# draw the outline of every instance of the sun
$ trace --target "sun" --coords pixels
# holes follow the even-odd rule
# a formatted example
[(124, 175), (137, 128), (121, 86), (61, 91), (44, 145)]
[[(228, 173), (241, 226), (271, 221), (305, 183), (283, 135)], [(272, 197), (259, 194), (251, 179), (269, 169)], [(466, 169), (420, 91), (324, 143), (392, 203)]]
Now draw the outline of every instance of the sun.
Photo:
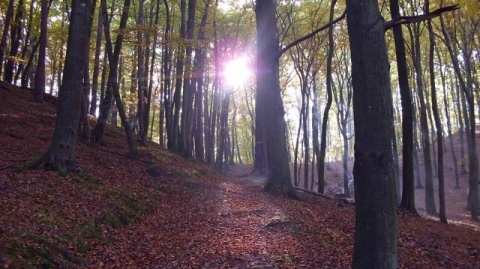
[(248, 65), (245, 58), (240, 58), (229, 61), (226, 65), (223, 74), (226, 82), (228, 86), (233, 87), (240, 87), (244, 85), (252, 75), (251, 69)]

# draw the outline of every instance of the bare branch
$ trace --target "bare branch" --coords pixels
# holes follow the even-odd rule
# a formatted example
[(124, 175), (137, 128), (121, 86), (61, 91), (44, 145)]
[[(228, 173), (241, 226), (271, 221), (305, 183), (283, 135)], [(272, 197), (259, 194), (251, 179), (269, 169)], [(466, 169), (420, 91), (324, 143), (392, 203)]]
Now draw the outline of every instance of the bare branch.
[(443, 7), (436, 10), (422, 15), (414, 16), (404, 16), (394, 19), (391, 20), (385, 23), (385, 31), (392, 28), (393, 26), (398, 25), (420, 22), (433, 19), (434, 18), (439, 16), (445, 12), (455, 11), (453, 10), (459, 9), (458, 5), (453, 5), (451, 6)]
[(300, 43), (311, 38), (320, 32), (337, 23), (343, 19), (344, 19), (346, 14), (346, 9), (342, 14), (341, 16), (327, 24), (317, 29), (311, 33), (296, 40), (287, 45), (286, 47), (282, 48), (276, 58), (278, 59), (280, 57), (286, 52), (293, 47), (298, 45)]

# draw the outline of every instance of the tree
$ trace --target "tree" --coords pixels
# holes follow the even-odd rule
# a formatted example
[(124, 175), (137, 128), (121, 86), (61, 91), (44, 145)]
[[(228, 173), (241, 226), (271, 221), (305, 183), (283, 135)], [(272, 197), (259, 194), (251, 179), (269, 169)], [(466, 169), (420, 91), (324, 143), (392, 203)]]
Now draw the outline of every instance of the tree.
[[(398, 77), (401, 97), (402, 113), (402, 139), (403, 145), (402, 152), (403, 160), (402, 164), (403, 178), (403, 184), (400, 207), (401, 207), (411, 213), (416, 214), (415, 202), (414, 175), (414, 157), (413, 152), (414, 148), (413, 129), (413, 119), (412, 98), (409, 86), (408, 77), (408, 72), (403, 34), (401, 25), (395, 25), (393, 29)], [(400, 17), (398, 0), (390, 0), (390, 6), (392, 17), (395, 19)]]
[[(443, 129), (440, 117), (436, 93), (435, 72), (434, 61), (435, 41), (435, 37), (431, 20), (427, 21), (427, 26), (429, 33), (429, 38), (430, 42), (429, 47), (429, 66), (430, 80), (431, 98), (437, 137), (438, 157), (438, 165), (437, 169), (439, 193), (439, 216), (442, 223), (447, 223), (445, 203), (444, 179), (443, 162)], [(429, 11), (429, 0), (426, 0), (426, 10)]]
[(92, 143), (104, 144), (106, 123), (114, 97), (117, 107), (118, 107), (129, 145), (129, 152), (133, 155), (138, 155), (135, 142), (133, 138), (132, 131), (124, 114), (124, 111), (118, 87), (118, 67), (124, 36), (123, 29), (125, 29), (129, 15), (130, 0), (125, 0), (120, 22), (119, 27), (119, 32), (117, 36), (114, 49), (113, 47), (110, 35), (110, 22), (108, 18), (106, 3), (106, 0), (102, 0), (101, 5), (104, 27), (106, 46), (106, 53), (108, 57), (109, 67), (107, 86), (106, 92), (101, 104), (100, 110), (100, 114), (95, 127), (92, 131)]
[(329, 33), (329, 38), (328, 36), (329, 43), (328, 47), (326, 83), (327, 97), (327, 102), (324, 111), (322, 122), (320, 149), (320, 153), (319, 158), (317, 161), (318, 185), (318, 193), (324, 193), (325, 184), (324, 175), (325, 166), (326, 148), (326, 141), (329, 112), (330, 108), (332, 104), (332, 64), (334, 44), (333, 39), (333, 23), (334, 8), (337, 0), (332, 0), (330, 9), (329, 22), (330, 20)]
[(10, 42), (10, 46), (9, 57), (8, 57), (4, 72), (4, 79), (6, 82), (13, 83), (14, 72), (16, 64), (15, 58), (16, 58), (22, 37), (22, 27), (24, 19), (24, 13), (25, 5), (24, 0), (19, 0), (15, 14), (15, 17), (14, 21), (11, 25)]
[(47, 151), (41, 159), (37, 167), (48, 167), (58, 171), (78, 171), (79, 167), (75, 160), (75, 147), (77, 135), (80, 112), (80, 107), (82, 95), (82, 87), (83, 77), (82, 73), (84, 69), (86, 49), (88, 37), (88, 32), (90, 5), (90, 0), (74, 0), (72, 3), (72, 8), (70, 20), (69, 33), (62, 85), (59, 92), (59, 102), (52, 143)]
[(356, 211), (355, 222), (355, 236), (353, 260), (352, 268), (397, 268), (397, 233), (395, 187), (393, 168), (392, 135), (394, 129), (388, 56), (384, 32), (384, 21), (380, 13), (377, 0), (349, 0), (347, 4), (347, 23), (351, 50), (352, 68), (353, 101), (355, 136), (355, 160), (354, 167)]
[(40, 40), (39, 38), (40, 44), (39, 53), (38, 57), (37, 66), (37, 71), (35, 76), (34, 95), (34, 100), (38, 102), (43, 102), (43, 98), (45, 91), (45, 87), (46, 81), (45, 76), (46, 76), (45, 72), (45, 68), (47, 41), (48, 22), (49, 4), (49, 0), (41, 0), (41, 19)]
[(10, 26), (13, 19), (14, 10), (14, 6), (15, 0), (9, 0), (9, 2), (4, 21), (3, 20), (4, 25), (3, 29), (2, 36), (0, 43), (0, 77), (2, 72), (3, 66), (3, 61), (5, 53), (7, 42), (8, 34), (8, 30)]
[(279, 81), (279, 60), (277, 56), (279, 52), (279, 46), (276, 34), (277, 30), (275, 14), (275, 4), (273, 0), (257, 0), (255, 9), (257, 30), (257, 68), (256, 72), (257, 80), (257, 98), (261, 101), (256, 104), (264, 107), (265, 121), (260, 124), (265, 124), (265, 137), (268, 168), (269, 173), (267, 182), (265, 187), (266, 191), (277, 192), (292, 198), (297, 198), (297, 194), (293, 188), (290, 175), (286, 136), (286, 129), (284, 117), (285, 113), (281, 97)]
[(466, 65), (466, 79), (463, 77), (458, 58), (456, 57), (457, 53), (454, 52), (451, 40), (447, 32), (447, 28), (443, 18), (441, 17), (442, 32), (443, 34), (445, 44), (450, 54), (454, 70), (457, 75), (462, 90), (468, 104), (468, 116), (465, 121), (467, 124), (468, 161), (469, 169), (469, 191), (467, 200), (471, 211), (471, 218), (474, 220), (478, 220), (479, 209), (478, 178), (478, 159), (476, 149), (476, 136), (475, 131), (476, 127), (475, 116), (475, 106), (474, 93), (472, 87), (469, 85), (473, 85), (472, 76), (470, 68), (470, 58), (467, 51), (463, 48), (463, 59)]

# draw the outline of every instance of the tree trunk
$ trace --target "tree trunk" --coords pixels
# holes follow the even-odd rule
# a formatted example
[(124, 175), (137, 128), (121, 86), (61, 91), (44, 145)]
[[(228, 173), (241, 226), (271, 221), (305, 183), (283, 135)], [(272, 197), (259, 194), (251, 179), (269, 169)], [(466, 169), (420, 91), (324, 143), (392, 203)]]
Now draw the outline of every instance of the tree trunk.
[(106, 50), (109, 61), (109, 72), (105, 94), (100, 107), (100, 114), (97, 120), (97, 123), (92, 132), (91, 138), (93, 143), (104, 144), (105, 136), (105, 127), (109, 114), (113, 99), (114, 91), (115, 87), (118, 87), (118, 83), (117, 79), (118, 73), (118, 65), (124, 37), (123, 31), (126, 27), (128, 17), (128, 13), (131, 2), (131, 0), (125, 0), (120, 22), (118, 35), (117, 36), (114, 51), (112, 48), (112, 43), (110, 35), (110, 28), (107, 11), (106, 0), (102, 0), (101, 5), (103, 17), (106, 46)]
[(380, 14), (377, 0), (352, 0), (347, 2), (347, 23), (350, 43), (352, 64), (353, 100), (355, 135), (355, 160), (354, 167), (356, 212), (355, 221), (355, 238), (352, 268), (397, 268), (397, 235), (395, 189), (393, 170), (392, 135), (394, 128), (388, 56), (384, 32), (384, 21)]
[[(444, 180), (443, 161), (443, 130), (438, 107), (435, 78), (434, 54), (435, 46), (435, 38), (431, 21), (429, 20), (427, 23), (429, 34), (429, 65), (430, 81), (431, 97), (433, 114), (436, 128), (437, 144), (438, 164), (437, 168), (438, 170), (437, 174), (438, 178), (439, 198), (439, 217), (441, 222), (446, 224), (448, 223), (446, 215), (445, 200)], [(429, 9), (429, 0), (427, 0), (425, 9), (428, 11)]]
[[(403, 159), (402, 162), (402, 190), (400, 207), (411, 213), (416, 214), (415, 201), (414, 176), (414, 162), (413, 153), (414, 149), (413, 140), (413, 103), (408, 78), (408, 69), (407, 65), (404, 39), (401, 25), (395, 25), (393, 29), (398, 76), (400, 90), (402, 111), (402, 155)], [(400, 16), (398, 0), (390, 0), (390, 7), (392, 18), (399, 18)]]
[(137, 92), (138, 101), (137, 106), (137, 112), (140, 144), (144, 146), (146, 145), (148, 132), (147, 125), (144, 119), (145, 109), (145, 98), (147, 90), (147, 72), (145, 68), (146, 57), (145, 54), (146, 50), (145, 49), (144, 31), (143, 28), (145, 24), (144, 23), (143, 12), (144, 14), (144, 4), (145, 0), (139, 0), (138, 5), (137, 27), (136, 34), (138, 43), (137, 46), (137, 81), (138, 85)]
[(414, 44), (414, 51), (413, 60), (416, 73), (417, 86), (418, 90), (418, 96), (420, 104), (420, 126), (424, 159), (425, 179), (425, 200), (427, 213), (432, 215), (436, 214), (436, 209), (434, 197), (434, 193), (433, 178), (430, 145), (430, 137), (428, 125), (427, 110), (425, 102), (425, 95), (424, 97), (425, 89), (423, 79), (423, 70), (421, 64), (420, 34), (419, 25), (414, 25), (414, 34), (412, 41)]
[[(180, 127), (180, 113), (182, 105), (181, 103), (184, 72), (185, 50), (184, 45), (177, 47), (177, 53), (175, 73), (175, 91), (173, 99), (174, 112), (173, 113), (173, 124), (172, 122), (173, 130), (173, 151), (176, 153), (181, 153), (183, 144), (181, 140)], [(185, 41), (186, 35), (186, 0), (181, 0), (180, 3), (181, 6), (180, 37), (181, 40)]]
[[(451, 123), (449, 107), (447, 99), (448, 99), (448, 95), (446, 82), (445, 75), (443, 71), (444, 70), (440, 70), (444, 98), (443, 99), (444, 108), (445, 116), (447, 123), (447, 130), (449, 139), (450, 149), (452, 155), (455, 177), (455, 189), (460, 189), (459, 180), (459, 172), (457, 159), (454, 147), (453, 135), (452, 130), (452, 123)], [(440, 64), (442, 64), (441, 59), (441, 55), (437, 45), (436, 49), (437, 55), (438, 61), (439, 59)], [(454, 87), (450, 87), (450, 91), (453, 91)], [(452, 97), (454, 100), (453, 95), (452, 93)]]
[(67, 46), (67, 52), (63, 77), (62, 86), (59, 92), (59, 103), (57, 111), (57, 115), (52, 143), (43, 158), (41, 166), (46, 166), (58, 171), (77, 171), (81, 170), (78, 166), (75, 160), (75, 149), (77, 134), (80, 109), (82, 94), (82, 82), (83, 78), (82, 74), (85, 62), (88, 32), (90, 4), (90, 0), (78, 0), (72, 2), (72, 7)]
[(2, 73), (3, 67), (3, 63), (6, 47), (7, 49), (8, 30), (10, 27), (11, 23), (13, 19), (14, 10), (14, 6), (15, 0), (9, 0), (9, 2), (5, 16), (4, 21), (3, 20), (4, 25), (3, 29), (2, 36), (0, 43), (0, 78)]
[(9, 57), (6, 64), (4, 75), (4, 80), (9, 83), (13, 83), (13, 78), (16, 62), (13, 60), (17, 55), (20, 44), (20, 41), (22, 37), (22, 28), (24, 17), (24, 11), (25, 7), (24, 0), (19, 0), (16, 11), (15, 18), (15, 22), (11, 26), (10, 43), (10, 48)]
[(34, 96), (34, 100), (38, 102), (43, 102), (43, 98), (45, 93), (46, 77), (46, 72), (45, 74), (46, 66), (45, 62), (46, 60), (46, 53), (48, 33), (47, 34), (48, 28), (49, 0), (41, 0), (41, 25), (39, 42), (40, 42), (39, 52), (37, 64), (37, 68), (35, 77)]
[[(322, 122), (320, 149), (320, 155), (317, 161), (318, 187), (318, 192), (323, 194), (325, 190), (325, 181), (324, 177), (325, 173), (326, 143), (327, 130), (328, 124), (329, 111), (331, 107), (332, 101), (332, 62), (334, 50), (334, 46), (333, 33), (334, 28), (332, 24), (329, 28), (329, 39), (327, 60), (326, 75), (326, 80), (327, 102), (324, 111)], [(336, 0), (332, 0), (330, 8), (329, 22), (333, 22), (334, 11)]]
[(475, 116), (475, 103), (473, 90), (470, 88), (473, 83), (471, 76), (468, 72), (469, 72), (470, 59), (464, 54), (463, 56), (467, 69), (466, 71), (467, 81), (463, 78), (458, 61), (457, 54), (454, 53), (444, 22), (441, 16), (442, 31), (447, 49), (449, 50), (454, 69), (457, 75), (459, 82), (468, 104), (468, 120), (465, 122), (468, 123), (467, 130), (468, 155), (469, 173), (469, 190), (467, 202), (470, 206), (472, 220), (478, 220), (479, 208), (478, 179), (478, 160), (477, 155), (475, 127), (476, 127)]
[(92, 88), (91, 95), (92, 95), (91, 100), (89, 114), (96, 117), (97, 104), (98, 96), (98, 83), (100, 67), (100, 57), (102, 37), (103, 25), (103, 18), (101, 9), (99, 9), (98, 15), (97, 34), (96, 39), (95, 52), (93, 68)]
[(285, 112), (281, 96), (279, 81), (279, 60), (277, 56), (279, 52), (279, 46), (276, 34), (277, 30), (275, 14), (275, 2), (272, 0), (257, 0), (255, 11), (256, 15), (257, 37), (257, 93), (261, 102), (257, 103), (267, 108), (262, 111), (265, 115), (265, 137), (269, 176), (265, 188), (268, 191), (282, 194), (292, 198), (297, 198), (297, 195), (292, 185), (288, 158), (285, 123), (284, 116)]

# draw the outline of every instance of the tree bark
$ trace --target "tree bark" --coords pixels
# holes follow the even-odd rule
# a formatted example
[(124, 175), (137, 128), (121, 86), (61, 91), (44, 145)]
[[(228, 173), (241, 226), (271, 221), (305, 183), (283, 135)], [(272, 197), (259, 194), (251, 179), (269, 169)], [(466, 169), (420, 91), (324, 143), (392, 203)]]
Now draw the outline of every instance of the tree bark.
[(49, 0), (41, 0), (41, 25), (39, 42), (40, 42), (38, 59), (37, 64), (37, 68), (35, 77), (34, 96), (34, 100), (38, 102), (43, 102), (43, 98), (45, 93), (46, 77), (46, 72), (45, 74), (46, 66), (45, 62), (46, 58), (46, 53), (48, 33), (48, 26)]
[[(402, 111), (402, 155), (403, 159), (402, 164), (402, 190), (400, 207), (413, 214), (417, 214), (415, 206), (414, 172), (414, 164), (413, 153), (414, 149), (413, 140), (413, 111), (412, 107), (413, 103), (408, 78), (408, 69), (407, 65), (404, 39), (401, 25), (394, 25), (393, 29), (398, 77), (400, 90)], [(390, 0), (390, 7), (392, 19), (396, 19), (400, 17), (398, 0)]]
[(6, 47), (7, 49), (8, 30), (10, 27), (11, 23), (13, 19), (14, 10), (14, 6), (15, 0), (9, 0), (9, 2), (5, 16), (3, 29), (2, 36), (0, 43), (0, 76), (1, 76), (3, 68), (3, 61), (5, 53)]
[(95, 51), (93, 69), (92, 87), (91, 96), (92, 94), (91, 100), (89, 114), (96, 117), (97, 104), (98, 96), (98, 91), (100, 64), (100, 57), (102, 37), (103, 25), (103, 18), (101, 9), (99, 9), (98, 14), (98, 19)]
[(353, 100), (355, 135), (355, 160), (354, 167), (356, 212), (355, 221), (355, 238), (352, 268), (397, 268), (397, 236), (395, 186), (393, 171), (392, 133), (394, 128), (388, 56), (384, 32), (384, 21), (380, 14), (377, 0), (349, 0), (347, 4), (347, 23), (350, 43), (352, 64)]
[(113, 47), (110, 34), (110, 24), (108, 18), (106, 3), (106, 0), (102, 0), (101, 5), (103, 17), (106, 46), (106, 53), (108, 57), (109, 65), (109, 70), (105, 94), (100, 107), (100, 114), (97, 120), (97, 123), (92, 132), (91, 138), (93, 143), (104, 144), (105, 136), (105, 127), (113, 100), (114, 88), (118, 86), (117, 75), (118, 77), (118, 65), (124, 37), (123, 29), (125, 29), (129, 13), (128, 13), (131, 2), (131, 0), (125, 0), (119, 27), (119, 32), (117, 36), (114, 50)]
[(84, 69), (86, 48), (88, 37), (88, 31), (90, 4), (90, 0), (73, 0), (72, 7), (67, 46), (67, 52), (63, 77), (62, 86), (59, 92), (59, 102), (52, 143), (44, 156), (40, 166), (48, 167), (58, 171), (77, 171), (81, 170), (75, 160), (75, 150), (82, 93), (82, 85), (83, 77), (82, 73)]
[(267, 182), (265, 188), (266, 191), (277, 193), (293, 198), (298, 198), (291, 181), (287, 147), (285, 122), (284, 117), (285, 112), (281, 96), (279, 81), (279, 61), (277, 57), (279, 50), (278, 40), (276, 35), (277, 31), (275, 12), (275, 2), (272, 0), (257, 0), (255, 10), (256, 15), (257, 37), (257, 93), (261, 102), (260, 104), (267, 108), (262, 111), (265, 115), (265, 139), (269, 173)]
[[(329, 38), (327, 61), (326, 81), (327, 101), (324, 111), (322, 122), (320, 149), (320, 155), (317, 161), (318, 187), (318, 192), (323, 194), (325, 190), (325, 169), (326, 147), (326, 140), (328, 123), (329, 111), (331, 107), (332, 101), (332, 64), (334, 44), (333, 35), (333, 23), (329, 27)], [(332, 0), (330, 8), (330, 15), (329, 19), (330, 23), (333, 22), (334, 8), (335, 8), (336, 0)]]
[[(444, 178), (444, 173), (443, 169), (444, 165), (443, 158), (443, 129), (440, 117), (437, 98), (435, 76), (434, 56), (435, 46), (435, 38), (434, 34), (431, 19), (427, 23), (429, 34), (429, 65), (431, 97), (432, 105), (432, 110), (436, 129), (438, 162), (437, 169), (438, 182), (439, 194), (439, 217), (441, 222), (446, 224), (448, 223), (446, 215), (445, 201)], [(426, 10), (429, 11), (429, 0), (426, 0)]]
[(468, 123), (467, 130), (468, 155), (469, 175), (469, 190), (467, 202), (470, 206), (472, 220), (478, 220), (479, 208), (478, 179), (478, 161), (476, 145), (476, 136), (475, 131), (476, 127), (475, 116), (475, 103), (473, 90), (470, 88), (473, 83), (468, 68), (471, 60), (464, 54), (464, 58), (467, 68), (466, 72), (467, 82), (462, 76), (457, 56), (454, 52), (446, 28), (443, 18), (441, 18), (442, 31), (447, 49), (449, 50), (454, 69), (457, 75), (462, 90), (468, 104), (468, 120), (465, 122)]
[(10, 48), (9, 55), (4, 72), (4, 80), (9, 83), (13, 83), (13, 79), (15, 68), (16, 63), (12, 59), (16, 57), (19, 49), (22, 32), (22, 23), (24, 19), (24, 11), (25, 7), (24, 0), (19, 0), (16, 11), (15, 18), (15, 22), (11, 24), (10, 43)]

